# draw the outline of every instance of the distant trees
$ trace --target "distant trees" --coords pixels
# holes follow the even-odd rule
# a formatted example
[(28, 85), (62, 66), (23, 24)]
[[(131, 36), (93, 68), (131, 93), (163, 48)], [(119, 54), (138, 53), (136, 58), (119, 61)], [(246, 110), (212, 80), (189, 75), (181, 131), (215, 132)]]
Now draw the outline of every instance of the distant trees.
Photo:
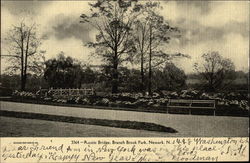
[(2, 55), (4, 57), (8, 57), (9, 61), (11, 62), (10, 66), (5, 69), (10, 73), (15, 73), (20, 71), (21, 83), (21, 90), (25, 90), (26, 85), (27, 81), (27, 76), (28, 72), (40, 73), (42, 71), (43, 67), (43, 60), (40, 60), (45, 57), (43, 56), (45, 52), (45, 51), (40, 50), (41, 40), (38, 36), (37, 33), (37, 25), (34, 23), (30, 25), (29, 25), (23, 21), (22, 20), (19, 24), (13, 25), (12, 29), (10, 29), (5, 40), (8, 46), (7, 53)]
[[(152, 80), (152, 91), (171, 90), (177, 90), (185, 87), (186, 85), (186, 76), (183, 70), (180, 69), (170, 62), (171, 63), (166, 63), (163, 69), (158, 69), (160, 68), (153, 69)], [(119, 78), (118, 80), (120, 84), (119, 85), (119, 89), (123, 92), (141, 92), (141, 75), (140, 70), (136, 69), (129, 69), (125, 67), (119, 67)], [(112, 79), (110, 71), (110, 67), (105, 66), (103, 69), (101, 74), (104, 76), (100, 79), (105, 83), (106, 86), (110, 86), (110, 82)], [(148, 78), (145, 78), (145, 85), (148, 84)], [(145, 73), (146, 76), (149, 73)]]
[(204, 85), (206, 87), (207, 91), (214, 91), (222, 88), (232, 83), (232, 81), (236, 78), (235, 71), (235, 67), (233, 63), (230, 59), (224, 58), (217, 52), (210, 52), (202, 55), (202, 61), (198, 63), (195, 63), (194, 66), (195, 69), (200, 75), (205, 82)]

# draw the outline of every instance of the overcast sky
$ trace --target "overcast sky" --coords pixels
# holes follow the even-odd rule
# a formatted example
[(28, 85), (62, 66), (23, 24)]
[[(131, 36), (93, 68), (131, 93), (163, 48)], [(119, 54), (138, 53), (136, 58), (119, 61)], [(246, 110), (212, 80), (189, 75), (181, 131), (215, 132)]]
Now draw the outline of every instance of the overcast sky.
[[(167, 2), (161, 1), (163, 8), (161, 13), (172, 25), (177, 26), (181, 30), (182, 36), (180, 39), (173, 39), (170, 44), (165, 49), (170, 52), (179, 52), (190, 55), (192, 59), (184, 59), (176, 61), (176, 64), (187, 73), (192, 72), (193, 63), (197, 61), (202, 54), (209, 51), (218, 51), (225, 57), (232, 59), (236, 67), (236, 70), (248, 71), (249, 55), (249, 1), (243, 1), (171, 1)], [(90, 57), (90, 50), (83, 46), (83, 44), (95, 38), (95, 31), (87, 25), (79, 23), (81, 13), (85, 13), (89, 12), (88, 1), (6, 1), (1, 1), (1, 35), (2, 53), (5, 46), (4, 42), (2, 41), (11, 25), (16, 23), (28, 12), (32, 17), (40, 26), (39, 31), (44, 38), (42, 47), (47, 51), (46, 55), (46, 59), (54, 57), (62, 50), (65, 54), (79, 59), (85, 62), (92, 63), (98, 63), (95, 59)], [(6, 62), (2, 62), (2, 67), (6, 67)]]

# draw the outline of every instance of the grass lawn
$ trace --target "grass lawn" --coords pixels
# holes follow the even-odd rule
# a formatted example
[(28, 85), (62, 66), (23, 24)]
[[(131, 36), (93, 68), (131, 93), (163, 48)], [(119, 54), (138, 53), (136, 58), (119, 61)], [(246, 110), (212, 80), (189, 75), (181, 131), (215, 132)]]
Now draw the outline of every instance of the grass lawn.
[(32, 119), (28, 119), (8, 117), (4, 117), (0, 116), (0, 137), (171, 137), (176, 135), (176, 133), (157, 132), (151, 131), (142, 130), (126, 129), (110, 127), (92, 125), (78, 124), (74, 123), (70, 123), (51, 121)]

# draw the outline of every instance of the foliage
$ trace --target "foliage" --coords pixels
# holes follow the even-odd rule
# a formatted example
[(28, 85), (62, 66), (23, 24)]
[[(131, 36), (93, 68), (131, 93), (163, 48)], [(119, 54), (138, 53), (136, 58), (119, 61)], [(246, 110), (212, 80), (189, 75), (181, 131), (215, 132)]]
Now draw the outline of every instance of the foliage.
[(45, 80), (49, 83), (50, 87), (57, 88), (79, 88), (81, 85), (81, 74), (82, 70), (80, 64), (74, 62), (73, 58), (69, 57), (65, 57), (63, 52), (62, 52), (56, 57), (58, 58), (51, 59), (45, 62), (46, 67), (44, 75)]

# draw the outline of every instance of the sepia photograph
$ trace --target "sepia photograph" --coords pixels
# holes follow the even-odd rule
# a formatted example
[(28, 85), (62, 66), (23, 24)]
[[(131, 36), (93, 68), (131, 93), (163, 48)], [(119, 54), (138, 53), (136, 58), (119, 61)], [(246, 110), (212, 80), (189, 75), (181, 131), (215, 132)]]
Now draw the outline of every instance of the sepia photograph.
[(140, 0), (80, 0), (76, 1), (38, 0), (1, 0), (1, 36), (0, 77), (0, 139), (7, 137), (99, 137), (116, 138), (125, 137), (129, 138), (136, 137), (153, 138), (158, 137), (248, 137), (249, 133), (249, 7), (249, 1), (193, 1), (179, 0), (174, 1)]

